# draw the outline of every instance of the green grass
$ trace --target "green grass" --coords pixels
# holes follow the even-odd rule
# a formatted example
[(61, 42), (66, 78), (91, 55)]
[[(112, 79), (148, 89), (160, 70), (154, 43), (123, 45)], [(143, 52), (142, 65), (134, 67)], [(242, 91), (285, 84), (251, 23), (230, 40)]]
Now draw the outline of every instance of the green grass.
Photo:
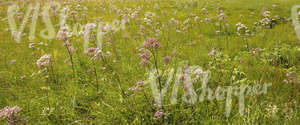
[[(124, 18), (119, 16), (116, 8), (120, 9), (123, 15), (134, 12), (139, 6), (141, 9), (137, 16), (125, 24), (125, 29), (104, 36), (103, 44), (103, 52), (110, 52), (112, 56), (105, 56), (105, 62), (99, 60), (94, 63), (98, 77), (99, 93), (96, 89), (96, 80), (93, 70), (93, 61), (83, 53), (83, 38), (79, 36), (73, 36), (70, 41), (76, 50), (73, 54), (75, 73), (74, 77), (68, 53), (61, 40), (57, 39), (47, 40), (40, 37), (39, 32), (46, 27), (40, 16), (37, 22), (35, 45), (34, 49), (28, 47), (31, 42), (28, 38), (31, 20), (28, 21), (24, 31), (26, 33), (19, 44), (12, 38), (7, 19), (7, 9), (9, 4), (1, 4), (0, 12), (0, 108), (7, 106), (18, 106), (22, 108), (19, 117), (28, 120), (28, 124), (295, 124), (300, 124), (300, 69), (300, 44), (291, 21), (291, 9), (293, 5), (300, 4), (298, 0), (202, 0), (193, 2), (184, 0), (172, 0), (152, 1), (148, 0), (116, 1), (95, 1), (86, 2), (66, 2), (71, 11), (77, 11), (78, 17), (69, 17), (67, 23), (71, 25), (78, 23), (83, 25), (89, 22), (95, 22), (100, 16), (105, 21), (120, 20)], [(142, 91), (137, 92), (128, 90), (140, 80), (148, 81), (149, 75), (149, 69), (153, 68), (156, 60), (160, 69), (165, 72), (173, 68), (176, 70), (185, 60), (185, 65), (191, 66), (196, 65), (200, 66), (205, 70), (210, 70), (212, 74), (208, 86), (214, 90), (219, 86), (225, 88), (229, 86), (254, 85), (266, 83), (272, 83), (266, 94), (258, 95), (249, 95), (245, 97), (245, 115), (239, 114), (238, 96), (233, 97), (231, 113), (229, 117), (225, 117), (225, 100), (217, 101), (198, 101), (194, 104), (185, 103), (181, 98), (185, 91), (180, 87), (178, 94), (178, 101), (176, 105), (169, 104), (174, 82), (170, 86), (165, 97), (164, 118), (155, 118), (154, 115), (161, 107), (154, 107), (155, 101), (149, 84), (142, 87)], [(158, 51), (157, 60), (151, 58), (151, 62), (146, 66), (140, 66), (141, 59), (137, 48), (141, 48), (146, 40), (151, 37), (157, 37), (162, 46)], [(264, 18), (262, 14), (263, 8), (271, 12), (272, 19), (276, 15), (287, 20), (278, 21), (271, 29), (252, 24)], [(39, 74), (40, 69), (36, 64), (37, 60), (45, 54), (52, 54), (53, 67), (48, 67), (48, 71)], [(247, 38), (247, 42), (241, 37), (237, 35), (237, 29), (235, 25), (239, 22), (245, 24), (255, 35)], [(219, 29), (217, 8), (222, 9), (227, 16), (225, 19), (229, 26), (221, 30), (221, 36), (215, 33)], [(42, 0), (24, 1), (15, 1), (20, 7), (20, 11), (24, 13), (30, 3), (34, 5), (39, 2), (42, 8), (46, 2)], [(154, 27), (146, 25), (143, 20), (146, 12), (155, 12)], [(294, 82), (284, 83), (287, 73), (295, 74)], [(75, 9), (78, 4), (88, 8), (87, 17), (83, 15), (84, 11)], [(161, 58), (171, 55), (173, 56), (169, 64), (165, 64)], [(59, 24), (59, 18), (50, 13), (52, 23)], [(193, 83), (194, 89), (201, 88), (201, 81)], [(96, 41), (93, 37), (90, 42), (90, 47), (96, 47)], [(171, 18), (178, 20), (178, 25), (169, 23)], [(197, 22), (191, 16), (191, 12), (200, 18)], [(155, 36), (154, 29), (160, 29), (160, 36)], [(262, 49), (254, 54), (250, 52), (258, 47)], [(214, 49), (218, 51), (212, 56), (207, 55)], [(205, 18), (212, 18), (209, 22), (200, 22)], [(6, 124), (7, 120), (1, 119), (0, 124)], [(208, 14), (203, 13), (202, 8), (206, 8)], [(18, 27), (23, 19), (16, 21)], [(60, 27), (56, 24), (55, 28), (57, 33)], [(190, 20), (186, 25), (182, 24), (189, 18)], [(140, 29), (141, 25), (145, 28), (143, 33)], [(42, 87), (49, 87), (49, 90), (43, 90)], [(162, 77), (163, 81), (167, 79), (166, 75)], [(275, 107), (273, 114), (270, 107)], [(176, 55), (171, 54), (175, 50), (177, 51)], [(49, 46), (37, 44), (41, 42)], [(198, 96), (202, 92), (196, 91)], [(7, 2), (2, 0), (0, 4)], [(16, 59), (16, 63), (10, 62)], [(248, 41), (248, 47), (245, 46)]]

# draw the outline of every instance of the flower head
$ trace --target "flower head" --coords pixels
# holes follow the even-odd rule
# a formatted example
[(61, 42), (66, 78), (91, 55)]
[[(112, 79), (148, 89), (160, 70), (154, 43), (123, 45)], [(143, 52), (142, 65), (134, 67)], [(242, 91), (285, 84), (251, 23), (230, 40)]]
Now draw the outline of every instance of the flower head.
[(139, 63), (143, 66), (146, 65), (152, 56), (152, 54), (149, 50), (145, 49), (141, 48), (143, 49), (138, 50), (142, 53), (139, 54), (139, 57), (143, 60)]
[(160, 43), (159, 43), (157, 38), (150, 38), (144, 43), (144, 47), (146, 48), (150, 48), (148, 47), (152, 48), (157, 49), (162, 47)]
[(170, 62), (171, 58), (171, 56), (165, 56), (167, 57), (163, 57), (163, 59), (166, 64)]
[(226, 14), (224, 13), (220, 13), (218, 16), (219, 21), (221, 21), (225, 19), (226, 18)]
[[(101, 56), (102, 52), (101, 49), (97, 48), (88, 48), (88, 50), (84, 52), (86, 55), (92, 57), (91, 59), (94, 60), (99, 60), (97, 59), (101, 58), (102, 54)], [(106, 53), (109, 54), (111, 53)]]
[(262, 13), (264, 17), (270, 17), (271, 12), (269, 11), (263, 11), (263, 13)]
[(252, 35), (249, 29), (246, 25), (241, 23), (242, 22), (240, 22), (236, 24), (237, 28), (237, 34), (240, 36), (247, 36), (245, 37), (250, 36)]
[(51, 63), (52, 55), (48, 54), (46, 54), (44, 55), (39, 59), (38, 59), (36, 63), (38, 67), (43, 67), (52, 66), (52, 61)]
[(58, 31), (57, 38), (64, 41), (68, 40), (71, 36), (72, 38), (72, 34), (73, 33), (69, 32), (69, 27), (67, 26), (63, 26), (65, 27), (60, 27), (62, 28)]
[(98, 48), (88, 48), (88, 50), (84, 52), (87, 56), (93, 56), (97, 49)]
[(160, 118), (164, 116), (164, 112), (161, 108), (161, 110), (157, 111), (154, 115), (155, 118)]
[(216, 49), (212, 49), (214, 50), (210, 50), (212, 51), (208, 53), (208, 56), (216, 55), (214, 54), (218, 51)]
[(0, 110), (0, 118), (4, 118), (3, 119), (7, 118), (11, 118), (17, 115), (22, 109), (20, 107), (16, 106), (12, 107), (11, 106), (8, 106), (4, 107), (4, 108)]

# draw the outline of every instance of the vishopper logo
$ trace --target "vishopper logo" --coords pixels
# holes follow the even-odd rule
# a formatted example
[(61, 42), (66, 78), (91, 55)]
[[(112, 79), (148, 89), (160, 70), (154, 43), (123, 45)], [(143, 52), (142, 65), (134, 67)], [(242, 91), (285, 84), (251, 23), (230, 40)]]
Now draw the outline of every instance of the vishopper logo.
[[(117, 32), (125, 29), (125, 24), (127, 20), (121, 19), (123, 20), (115, 20), (111, 22), (102, 22), (81, 24), (76, 21), (72, 26), (67, 23), (71, 15), (72, 15), (70, 6), (63, 7), (59, 2), (54, 1), (46, 3), (42, 7), (40, 3), (36, 3), (35, 6), (29, 4), (23, 17), (21, 23), (18, 28), (16, 22), (17, 22), (15, 18), (20, 9), (20, 8), (17, 4), (13, 4), (9, 6), (7, 10), (8, 22), (12, 36), (17, 43), (20, 43), (25, 33), (24, 33), (26, 25), (31, 18), (31, 23), (29, 29), (28, 37), (29, 41), (33, 42), (36, 38), (36, 30), (37, 22), (39, 18), (43, 21), (45, 28), (41, 30), (39, 34), (40, 38), (49, 40), (54, 39), (60, 37), (66, 37), (78, 36), (82, 35), (84, 42), (83, 47), (86, 52), (88, 49), (89, 43), (91, 36), (96, 35), (97, 48), (101, 51), (102, 47), (102, 43), (104, 35), (113, 32)], [(54, 24), (51, 20), (51, 12), (59, 12), (56, 16), (59, 20), (58, 24)], [(58, 25), (59, 29), (57, 33), (55, 27)], [(41, 15), (39, 13), (41, 9)]]
[[(238, 86), (228, 86), (224, 87), (219, 85), (214, 92), (208, 85), (209, 81), (211, 77), (211, 73), (209, 70), (205, 71), (199, 66), (181, 66), (177, 68), (176, 74), (174, 69), (172, 68), (168, 70), (163, 73), (161, 70), (153, 69), (150, 72), (148, 81), (146, 81), (146, 84), (150, 84), (153, 96), (156, 104), (155, 105), (163, 108), (166, 102), (165, 100), (165, 96), (174, 78), (174, 82), (171, 95), (170, 104), (174, 105), (177, 104), (178, 94), (180, 88), (184, 89), (184, 93), (180, 99), (186, 103), (195, 104), (197, 101), (202, 102), (206, 100), (211, 101), (225, 101), (225, 116), (229, 117), (231, 112), (233, 101), (233, 97), (236, 96), (238, 100), (238, 105), (239, 113), (243, 116), (245, 109), (245, 97), (248, 96), (266, 94), (268, 87), (272, 85), (271, 83), (264, 84), (258, 83), (252, 86), (248, 85), (247, 83), (243, 83)], [(201, 87), (197, 89), (194, 88), (195, 83), (199, 83), (202, 81)]]
[(294, 7), (293, 5), (291, 12), (293, 25), (295, 26), (295, 31), (298, 38), (300, 41), (300, 14), (299, 9), (300, 11), (300, 5), (295, 5)]

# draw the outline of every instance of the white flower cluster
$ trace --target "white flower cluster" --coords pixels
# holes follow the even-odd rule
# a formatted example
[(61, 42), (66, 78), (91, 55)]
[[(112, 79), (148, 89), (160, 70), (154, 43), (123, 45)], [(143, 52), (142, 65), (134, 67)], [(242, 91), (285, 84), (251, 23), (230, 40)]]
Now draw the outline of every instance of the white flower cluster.
[(48, 54), (43, 55), (40, 59), (38, 59), (36, 63), (38, 67), (44, 67), (51, 66), (52, 65), (51, 58), (52, 60), (52, 55)]
[(169, 22), (170, 24), (174, 24), (178, 25), (179, 23), (179, 21), (173, 18), (171, 18)]
[(156, 16), (156, 14), (152, 12), (146, 12), (145, 15), (144, 21), (147, 25), (151, 25), (153, 21), (153, 18), (157, 17)]
[(262, 26), (267, 26), (271, 24), (271, 20), (267, 17), (264, 18), (259, 21), (259, 24)]
[(141, 10), (141, 7), (138, 7), (135, 11), (128, 15), (131, 15), (129, 17), (134, 19), (135, 18), (136, 18)]
[(263, 14), (264, 17), (270, 17), (271, 12), (269, 11), (264, 11)]
[(245, 37), (251, 36), (251, 34), (249, 28), (245, 25), (240, 22), (236, 24), (237, 28), (237, 34), (240, 36), (247, 36)]
[(267, 113), (267, 117), (276, 117), (276, 115), (279, 110), (280, 109), (276, 106), (278, 105), (274, 105), (270, 104), (272, 105), (268, 105), (267, 109), (266, 107)]
[(281, 20), (280, 19), (278, 15), (274, 16), (274, 18), (271, 17), (271, 12), (269, 11), (263, 11), (262, 15), (263, 15), (264, 18), (259, 21), (254, 23), (254, 25), (258, 25), (262, 26), (266, 28), (271, 28), (275, 25), (277, 20)]

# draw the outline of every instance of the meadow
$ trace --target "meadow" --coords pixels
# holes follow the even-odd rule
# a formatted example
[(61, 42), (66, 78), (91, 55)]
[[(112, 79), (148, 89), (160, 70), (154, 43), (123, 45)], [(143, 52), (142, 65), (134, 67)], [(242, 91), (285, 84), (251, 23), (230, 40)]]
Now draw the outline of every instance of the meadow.
[(300, 26), (300, 8), (292, 8), (300, 4), (300, 1), (294, 0), (0, 0), (0, 124), (17, 125), (22, 124), (37, 125), (41, 124), (58, 125), (89, 124), (93, 125), (112, 124), (251, 124), (261, 124), (300, 125), (300, 29), (295, 31), (295, 27)]

